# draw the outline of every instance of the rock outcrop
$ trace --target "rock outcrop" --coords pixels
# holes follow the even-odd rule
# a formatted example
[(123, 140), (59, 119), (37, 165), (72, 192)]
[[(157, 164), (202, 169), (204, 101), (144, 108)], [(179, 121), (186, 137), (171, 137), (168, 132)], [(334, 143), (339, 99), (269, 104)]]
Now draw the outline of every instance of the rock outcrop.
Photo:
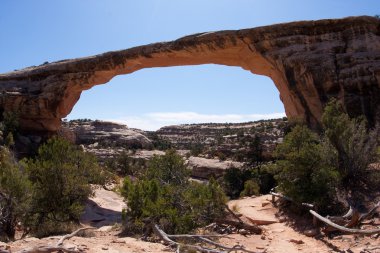
[(65, 124), (65, 128), (67, 128), (74, 133), (75, 138), (75, 143), (79, 145), (83, 145), (101, 148), (102, 147), (120, 147), (128, 149), (149, 149), (153, 148), (152, 142), (146, 136), (131, 129), (130, 129), (125, 125), (112, 122), (100, 121), (99, 120), (93, 121), (89, 120), (85, 121), (81, 120), (75, 120), (69, 122)]
[(207, 64), (218, 64), (232, 66), (239, 66), (253, 73), (270, 77), (278, 89), (288, 117), (299, 117), (315, 127), (319, 123), (323, 107), (330, 98), (335, 97), (341, 101), (349, 114), (354, 115), (364, 114), (371, 124), (380, 123), (379, 109), (380, 91), (380, 18), (363, 16), (332, 20), (304, 21), (240, 30), (201, 33), (188, 36), (169, 42), (151, 44), (124, 50), (111, 52), (84, 58), (61, 61), (28, 68), (0, 75), (0, 111), (19, 111), (21, 128), (24, 131), (57, 131), (61, 125), (61, 119), (69, 114), (83, 91), (89, 89), (95, 85), (106, 83), (116, 75), (128, 74), (144, 68)]
[(209, 179), (212, 177), (217, 178), (223, 175), (224, 175), (225, 171), (230, 168), (242, 168), (244, 164), (239, 162), (227, 161), (221, 161), (217, 159), (209, 159), (198, 157), (190, 157), (188, 160), (187, 164), (188, 166), (191, 170), (191, 176), (194, 177), (204, 179)]
[(288, 126), (288, 122), (286, 118), (279, 118), (281, 119), (261, 120), (253, 122), (237, 123), (215, 123), (189, 124), (166, 126), (161, 128), (155, 132), (160, 138), (169, 142), (174, 149), (179, 150), (187, 151), (194, 155), (201, 154), (208, 158), (230, 159), (240, 161), (253, 156), (252, 152), (255, 140), (259, 142), (261, 153), (261, 159), (268, 160), (272, 160), (272, 154), (277, 144), (283, 142), (284, 131)]

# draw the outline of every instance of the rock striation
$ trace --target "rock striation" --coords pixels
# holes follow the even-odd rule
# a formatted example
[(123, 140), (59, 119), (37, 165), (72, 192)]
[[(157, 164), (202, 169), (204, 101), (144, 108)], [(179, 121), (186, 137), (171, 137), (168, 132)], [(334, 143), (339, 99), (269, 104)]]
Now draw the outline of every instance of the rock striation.
[(61, 119), (68, 115), (80, 97), (82, 91), (89, 89), (95, 85), (104, 84), (117, 75), (129, 74), (144, 68), (207, 64), (218, 64), (230, 66), (239, 66), (253, 73), (270, 77), (278, 89), (288, 117), (300, 117), (311, 125), (318, 126), (324, 105), (332, 96), (342, 102), (347, 112), (353, 116), (364, 114), (372, 125), (380, 121), (379, 111), (380, 89), (380, 18), (363, 16), (336, 19), (287, 23), (241, 30), (200, 33), (184, 37), (174, 41), (146, 45), (124, 50), (111, 52), (89, 57), (61, 61), (28, 68), (0, 75), (0, 111), (19, 111), (21, 129), (26, 132), (47, 131), (57, 132), (61, 125)]
[(112, 122), (103, 121), (97, 120), (94, 121), (90, 120), (74, 120), (64, 124), (66, 129), (70, 130), (74, 135), (73, 139), (76, 144), (88, 146), (101, 148), (102, 147), (122, 147), (128, 149), (149, 149), (153, 148), (152, 142), (144, 135), (134, 130), (129, 128), (125, 125)]

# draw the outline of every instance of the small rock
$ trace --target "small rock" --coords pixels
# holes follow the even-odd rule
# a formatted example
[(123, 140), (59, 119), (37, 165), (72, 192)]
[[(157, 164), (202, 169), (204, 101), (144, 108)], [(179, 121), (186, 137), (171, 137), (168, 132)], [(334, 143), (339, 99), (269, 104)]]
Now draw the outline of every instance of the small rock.
[(108, 247), (102, 246), (104, 247), (101, 247), (102, 250), (108, 250)]
[(317, 229), (308, 229), (310, 230), (306, 230), (305, 229), (304, 234), (309, 237), (313, 237), (317, 235), (319, 232)]
[(265, 249), (265, 247), (260, 246), (256, 246), (257, 249)]
[(342, 237), (342, 242), (350, 242), (353, 240), (351, 238), (347, 237)]
[(265, 235), (261, 235), (261, 239), (264, 240), (266, 239)]
[(291, 239), (288, 241), (298, 244), (303, 244), (305, 243), (301, 240)]
[(110, 232), (108, 231), (112, 230), (113, 227), (111, 226), (103, 226), (99, 228), (98, 227), (97, 231), (104, 232)]
[(119, 238), (112, 241), (114, 243), (125, 243), (127, 242), (123, 239), (121, 238)]
[(247, 235), (250, 233), (248, 231), (244, 229), (240, 229), (239, 232), (239, 234), (243, 235)]
[(280, 218), (278, 219), (280, 223), (282, 223), (288, 220), (287, 219), (287, 218), (283, 216), (280, 216), (282, 217), (278, 217)]
[(266, 201), (262, 203), (262, 207), (264, 207), (270, 204), (270, 202)]

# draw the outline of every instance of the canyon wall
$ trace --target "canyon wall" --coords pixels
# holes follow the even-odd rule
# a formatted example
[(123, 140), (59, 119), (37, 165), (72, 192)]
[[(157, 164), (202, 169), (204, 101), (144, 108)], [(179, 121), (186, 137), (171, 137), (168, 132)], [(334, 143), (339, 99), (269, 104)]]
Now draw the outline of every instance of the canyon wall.
[(97, 85), (106, 83), (116, 75), (129, 74), (144, 68), (207, 64), (218, 64), (230, 66), (239, 66), (253, 73), (270, 77), (278, 89), (288, 117), (300, 117), (313, 126), (318, 126), (324, 106), (329, 99), (334, 97), (341, 101), (347, 112), (353, 116), (364, 114), (372, 125), (380, 122), (379, 110), (380, 90), (380, 18), (363, 16), (338, 19), (311, 21), (304, 21), (260, 27), (249, 29), (200, 33), (188, 36), (169, 42), (156, 43), (118, 51), (109, 52), (94, 56), (49, 63), (3, 74), (0, 74), (0, 111), (14, 111), (19, 113), (21, 130), (25, 132), (55, 132), (61, 127), (61, 119), (69, 114), (83, 91)]

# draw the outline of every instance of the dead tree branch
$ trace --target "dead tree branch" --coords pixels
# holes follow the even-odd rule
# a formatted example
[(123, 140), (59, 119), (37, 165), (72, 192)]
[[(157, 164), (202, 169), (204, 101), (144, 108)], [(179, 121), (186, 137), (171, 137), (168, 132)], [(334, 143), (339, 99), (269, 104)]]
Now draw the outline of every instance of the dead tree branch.
[(241, 222), (242, 223), (244, 223), (244, 221), (234, 212), (230, 209), (228, 205), (225, 205), (226, 210), (235, 218)]
[[(51, 246), (47, 245), (41, 246), (32, 247), (24, 249), (14, 252), (15, 253), (43, 253), (62, 252), (73, 253), (77, 253), (81, 252), (80, 250), (73, 248), (68, 248), (63, 246), (63, 244), (64, 240), (68, 239), (76, 235), (81, 231), (90, 229), (94, 229), (96, 228), (88, 227), (84, 227), (86, 228), (81, 228), (77, 230), (70, 234), (63, 236), (58, 242), (56, 246)], [(9, 250), (0, 250), (0, 253), (11, 253), (11, 251)]]
[(380, 206), (380, 200), (378, 203), (374, 205), (374, 207), (370, 210), (368, 211), (370, 212), (361, 215), (359, 219), (359, 221), (362, 221), (372, 216), (375, 212)]
[(85, 230), (94, 229), (96, 228), (90, 227), (85, 227), (83, 228), (79, 228), (79, 229), (75, 231), (70, 234), (64, 236), (58, 241), (57, 246), (62, 246), (64, 241), (64, 240), (69, 239), (76, 235), (80, 232)]
[(206, 238), (202, 237), (198, 238), (202, 241), (212, 245), (218, 247), (222, 249), (227, 250), (227, 252), (235, 251), (238, 250), (249, 253), (257, 253), (252, 251), (246, 250), (243, 246), (239, 245), (235, 245), (234, 247), (228, 247), (215, 242)]
[(380, 228), (376, 229), (369, 230), (355, 229), (349, 228), (339, 225), (324, 217), (312, 210), (308, 211), (315, 217), (326, 224), (330, 226), (343, 232), (354, 234), (365, 234), (367, 235), (380, 233)]
[[(234, 251), (241, 251), (251, 253), (257, 253), (255, 252), (244, 249), (244, 247), (240, 245), (236, 245), (233, 247), (228, 247), (215, 242), (211, 240), (206, 238), (207, 237), (214, 237), (216, 236), (212, 236), (202, 235), (201, 236), (195, 235), (169, 235), (159, 228), (157, 224), (153, 224), (153, 230), (157, 236), (158, 236), (165, 242), (171, 246), (176, 247), (176, 252), (179, 252), (180, 248), (184, 247), (187, 248), (195, 250), (199, 252), (208, 253), (228, 253)], [(214, 249), (208, 248), (202, 246), (189, 244), (183, 244), (175, 241), (170, 238), (186, 238), (197, 239), (209, 244), (210, 244), (216, 247), (218, 247)], [(219, 248), (223, 250), (216, 249)]]
[(215, 221), (218, 225), (219, 224), (231, 225), (239, 229), (244, 229), (256, 234), (260, 234), (262, 233), (262, 229), (259, 227), (255, 225), (251, 225), (249, 224), (236, 221), (224, 219), (218, 219)]

